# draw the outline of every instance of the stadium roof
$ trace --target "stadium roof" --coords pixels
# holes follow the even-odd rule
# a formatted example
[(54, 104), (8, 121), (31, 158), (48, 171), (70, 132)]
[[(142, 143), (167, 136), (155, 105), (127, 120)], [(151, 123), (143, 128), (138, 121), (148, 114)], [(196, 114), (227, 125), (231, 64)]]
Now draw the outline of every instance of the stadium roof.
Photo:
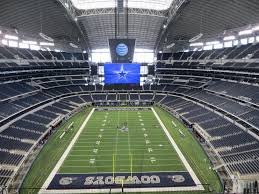
[(259, 22), (259, 0), (188, 0), (181, 7), (178, 11), (176, 17), (172, 18), (163, 38), (160, 40), (162, 44), (164, 39), (167, 45), (173, 42), (179, 45), (183, 45), (189, 40), (194, 37), (201, 33), (203, 34), (203, 39), (212, 38), (216, 38), (220, 35), (224, 35), (224, 32), (232, 33), (230, 32), (239, 28), (246, 27), (250, 25), (255, 24)]
[[(222, 33), (226, 30), (234, 29), (259, 22), (259, 0), (158, 0), (128, 0), (129, 10), (129, 31), (128, 38), (137, 38), (136, 47), (146, 49), (161, 49), (164, 45), (168, 45), (174, 42), (178, 45), (182, 45), (187, 44), (188, 40), (200, 33), (204, 34), (203, 38), (212, 37), (216, 37), (218, 33)], [(55, 39), (62, 40), (67, 40), (76, 43), (82, 43), (84, 48), (96, 49), (103, 48), (108, 48), (108, 38), (115, 38), (115, 32), (114, 1), (104, 0), (11, 0), (0, 0), (0, 26), (15, 28), (26, 33), (37, 34), (41, 32)]]
[(12, 29), (16, 29), (20, 32), (25, 33), (26, 35), (39, 36), (40, 31), (41, 32), (56, 40), (64, 40), (69, 41), (77, 43), (79, 38), (80, 42), (84, 42), (82, 36), (78, 27), (74, 20), (62, 5), (59, 1), (53, 0), (0, 0), (0, 26), (6, 27)]
[[(165, 10), (169, 8), (172, 2), (172, 0), (128, 0), (128, 7), (131, 8), (151, 9), (158, 10)], [(86, 10), (91, 9), (110, 8), (114, 8), (116, 5), (115, 0), (71, 0), (74, 6), (78, 9), (84, 9)]]

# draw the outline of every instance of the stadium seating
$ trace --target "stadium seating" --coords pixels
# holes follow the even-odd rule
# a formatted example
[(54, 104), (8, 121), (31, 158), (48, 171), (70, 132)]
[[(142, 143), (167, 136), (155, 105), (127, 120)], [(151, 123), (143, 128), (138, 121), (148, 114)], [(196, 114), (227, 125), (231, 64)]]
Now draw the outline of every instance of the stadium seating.
[[(232, 69), (237, 78), (233, 80), (221, 79), (227, 77), (219, 70), (223, 68), (235, 67), (246, 69), (247, 72), (258, 67), (254, 64), (231, 62), (219, 65), (215, 63), (202, 63), (201, 60), (212, 59), (220, 59), (225, 56), (229, 59), (241, 59), (252, 53), (254, 58), (258, 57), (259, 49), (258, 44), (209, 51), (186, 52), (164, 55), (163, 60), (173, 59), (178, 61), (171, 65), (160, 61), (157, 66), (157, 72), (159, 79), (155, 85), (134, 86), (130, 85), (94, 85), (86, 85), (86, 78), (90, 73), (88, 63), (84, 61), (88, 57), (81, 53), (73, 53), (41, 51), (35, 51), (23, 49), (0, 47), (0, 58), (7, 60), (6, 62), (1, 62), (0, 67), (5, 74), (0, 74), (1, 83), (0, 88), (0, 120), (2, 128), (0, 128), (0, 165), (7, 165), (8, 169), (0, 169), (0, 185), (7, 184), (16, 168), (27, 156), (28, 151), (33, 148), (50, 129), (51, 123), (58, 118), (69, 114), (80, 106), (97, 102), (111, 102), (132, 101), (153, 102), (176, 112), (185, 120), (202, 128), (208, 137), (207, 141), (212, 145), (231, 173), (248, 174), (258, 174), (259, 141), (249, 129), (259, 129), (259, 96), (259, 86), (251, 82), (244, 82), (241, 75), (236, 74), (237, 70)], [(217, 72), (213, 75), (209, 72), (200, 71), (206, 66), (212, 67)], [(9, 61), (6, 59), (16, 59), (24, 59), (24, 65)], [(172, 72), (172, 66), (181, 70)], [(248, 125), (247, 130), (239, 123)], [(25, 63), (28, 59), (36, 61)], [(28, 74), (23, 73), (23, 70), (28, 70)], [(188, 62), (190, 58), (195, 61)], [(218, 73), (219, 78), (214, 77)], [(188, 74), (185, 69), (189, 70)], [(10, 170), (12, 166), (14, 170)]]

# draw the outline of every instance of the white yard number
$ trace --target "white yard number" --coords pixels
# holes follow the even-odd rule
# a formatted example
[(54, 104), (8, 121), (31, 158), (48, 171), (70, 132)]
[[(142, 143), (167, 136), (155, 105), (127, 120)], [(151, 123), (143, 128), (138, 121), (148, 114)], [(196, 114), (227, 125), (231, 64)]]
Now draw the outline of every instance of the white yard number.
[(90, 159), (89, 163), (92, 164), (96, 163), (95, 162), (95, 159)]
[(155, 157), (151, 157), (150, 159), (151, 163), (157, 162), (156, 161)]

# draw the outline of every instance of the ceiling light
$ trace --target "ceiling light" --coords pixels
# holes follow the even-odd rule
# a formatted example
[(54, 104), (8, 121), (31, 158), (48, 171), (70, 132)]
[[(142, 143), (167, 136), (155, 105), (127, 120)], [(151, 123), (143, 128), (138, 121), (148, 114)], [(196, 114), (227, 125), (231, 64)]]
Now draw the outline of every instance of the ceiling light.
[(253, 30), (243, 30), (245, 31), (240, 31), (239, 34), (240, 36), (244, 35), (248, 35), (253, 33)]
[(211, 42), (206, 42), (206, 45), (211, 45), (220, 44), (220, 42), (218, 41), (209, 41)]
[(46, 35), (43, 33), (39, 33), (40, 36), (44, 39), (48, 41), (53, 42), (54, 40), (50, 37)]
[(203, 35), (201, 32), (200, 34), (199, 34), (196, 36), (190, 39), (189, 42), (194, 42), (201, 38)]
[(259, 31), (259, 26), (256, 26), (251, 29), (254, 31)]
[(228, 36), (223, 38), (224, 41), (235, 40), (236, 37), (234, 36)]
[(7, 39), (18, 40), (18, 37), (17, 36), (9, 35), (6, 34), (4, 37)]
[(205, 45), (201, 42), (196, 42), (198, 43), (192, 43), (190, 44), (191, 48), (193, 46), (201, 46)]
[(37, 45), (37, 42), (35, 41), (29, 41), (23, 40), (22, 43), (27, 44), (33, 45)]
[(40, 45), (43, 46), (54, 46), (54, 43), (46, 42), (40, 42)]
[(205, 46), (204, 45), (203, 50), (212, 50), (212, 48), (213, 50), (212, 45), (207, 45), (209, 46)]
[(78, 48), (78, 46), (73, 43), (69, 43), (70, 46), (74, 48)]
[(175, 46), (175, 43), (172, 43), (168, 45), (167, 44), (166, 48), (169, 49)]
[(24, 43), (19, 42), (21, 43), (19, 43), (19, 48), (24, 48), (29, 49), (29, 45)]
[(8, 45), (8, 40), (4, 39), (1, 40), (3, 41), (1, 41), (3, 45)]

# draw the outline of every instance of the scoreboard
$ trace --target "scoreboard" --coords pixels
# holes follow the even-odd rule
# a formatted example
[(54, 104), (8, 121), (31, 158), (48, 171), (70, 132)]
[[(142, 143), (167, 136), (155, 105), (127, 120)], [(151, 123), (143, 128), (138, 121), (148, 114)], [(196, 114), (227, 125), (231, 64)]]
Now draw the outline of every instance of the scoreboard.
[(109, 44), (111, 57), (112, 63), (132, 63), (134, 54), (135, 46), (135, 39), (109, 39)]

